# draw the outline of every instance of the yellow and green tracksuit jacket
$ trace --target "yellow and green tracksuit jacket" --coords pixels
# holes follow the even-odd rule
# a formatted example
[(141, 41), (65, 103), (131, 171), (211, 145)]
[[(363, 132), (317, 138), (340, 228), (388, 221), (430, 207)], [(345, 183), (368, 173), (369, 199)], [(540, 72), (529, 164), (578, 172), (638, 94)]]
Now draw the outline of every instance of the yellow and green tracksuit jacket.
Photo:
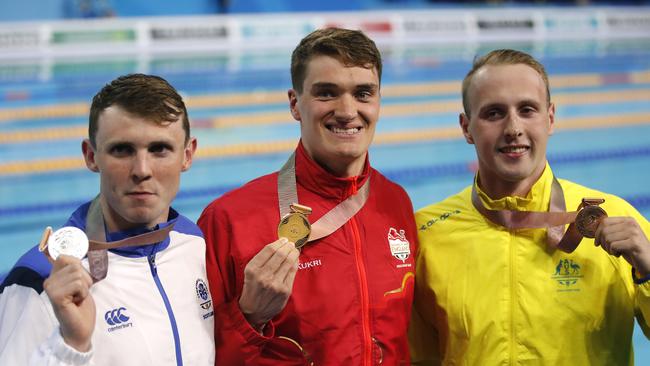
[[(416, 212), (420, 247), (416, 262), (415, 304), (409, 337), (413, 365), (633, 365), (632, 338), (635, 314), (646, 335), (650, 335), (646, 319), (650, 319), (650, 281), (635, 285), (631, 266), (623, 259), (608, 255), (602, 248), (594, 246), (593, 239), (584, 238), (577, 249), (570, 254), (547, 247), (545, 229), (509, 230), (491, 223), (475, 210), (471, 202), (471, 186), (459, 193)], [(633, 216), (637, 221), (650, 238), (650, 224), (639, 212), (621, 198), (584, 187), (565, 180), (559, 180), (564, 192), (567, 210), (575, 210), (583, 197), (603, 197), (606, 201), (601, 206), (611, 216)], [(479, 195), (487, 208), (536, 211), (548, 211), (553, 176), (549, 165), (526, 197), (507, 197), (493, 201), (478, 189)]]

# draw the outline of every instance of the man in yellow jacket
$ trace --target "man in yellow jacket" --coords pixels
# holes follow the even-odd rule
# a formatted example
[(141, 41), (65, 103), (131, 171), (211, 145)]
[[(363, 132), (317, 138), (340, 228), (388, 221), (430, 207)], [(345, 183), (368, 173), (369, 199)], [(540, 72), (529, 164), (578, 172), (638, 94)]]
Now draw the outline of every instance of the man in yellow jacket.
[[(650, 334), (646, 320), (650, 318), (650, 224), (639, 212), (621, 198), (554, 177), (546, 158), (547, 141), (553, 131), (555, 107), (551, 102), (547, 75), (542, 65), (527, 54), (512, 50), (496, 50), (477, 60), (463, 82), (463, 112), (459, 117), (465, 140), (476, 147), (479, 169), (474, 184), (441, 202), (426, 207), (416, 213), (420, 246), (416, 264), (415, 304), (410, 334), (413, 365), (633, 365), (632, 338), (635, 314), (646, 335)], [(576, 218), (574, 210), (587, 206), (592, 210)], [(575, 221), (566, 232), (564, 224)]]

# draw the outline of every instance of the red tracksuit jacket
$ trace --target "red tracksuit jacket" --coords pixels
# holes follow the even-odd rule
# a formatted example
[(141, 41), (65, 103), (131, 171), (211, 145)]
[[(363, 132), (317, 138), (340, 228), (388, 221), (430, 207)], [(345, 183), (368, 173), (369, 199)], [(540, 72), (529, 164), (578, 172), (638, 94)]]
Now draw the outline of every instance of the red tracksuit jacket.
[(277, 186), (277, 172), (254, 180), (212, 202), (203, 212), (198, 223), (204, 233), (207, 246), (207, 269), (215, 313), (216, 365), (305, 365), (311, 362), (315, 365), (409, 365), (409, 353), (406, 335), (411, 309), (415, 268), (414, 261), (417, 237), (411, 201), (403, 189), (366, 164), (362, 175), (351, 178), (339, 178), (330, 174), (308, 157), (300, 143), (296, 152), (296, 169), (297, 191), (300, 203), (314, 209), (308, 220), (312, 223), (356, 191), (370, 177), (370, 192), (368, 200), (358, 213), (331, 235), (308, 244), (302, 248), (292, 293), (286, 306), (266, 327), (263, 336), (250, 327), (237, 305), (243, 286), (245, 265), (266, 245), (276, 240), (279, 217)]

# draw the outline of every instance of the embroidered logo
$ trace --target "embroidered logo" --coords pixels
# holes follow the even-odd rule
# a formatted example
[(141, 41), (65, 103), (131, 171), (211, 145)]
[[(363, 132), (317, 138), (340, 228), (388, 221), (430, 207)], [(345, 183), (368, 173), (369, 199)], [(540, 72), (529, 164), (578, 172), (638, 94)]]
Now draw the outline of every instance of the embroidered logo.
[(123, 307), (118, 308), (114, 309), (105, 312), (104, 318), (107, 324), (112, 326), (108, 328), (108, 332), (112, 332), (119, 329), (130, 327), (132, 326), (132, 322), (129, 323), (130, 317), (126, 315), (127, 308)]
[(211, 307), (211, 302), (208, 287), (205, 282), (201, 279), (197, 279), (195, 285), (197, 297), (202, 308), (206, 310)]
[(403, 263), (397, 266), (399, 268), (405, 267), (409, 267), (412, 265), (409, 263), (405, 263), (406, 259), (410, 256), (410, 242), (406, 239), (404, 230), (399, 230), (399, 232), (394, 228), (391, 227), (388, 232), (387, 238), (392, 256), (401, 261)]
[(584, 276), (581, 273), (581, 267), (578, 263), (573, 261), (573, 259), (560, 259), (555, 267), (554, 275), (551, 278), (557, 281), (559, 285), (558, 291), (562, 292), (573, 291), (581, 291), (577, 286), (578, 281)]

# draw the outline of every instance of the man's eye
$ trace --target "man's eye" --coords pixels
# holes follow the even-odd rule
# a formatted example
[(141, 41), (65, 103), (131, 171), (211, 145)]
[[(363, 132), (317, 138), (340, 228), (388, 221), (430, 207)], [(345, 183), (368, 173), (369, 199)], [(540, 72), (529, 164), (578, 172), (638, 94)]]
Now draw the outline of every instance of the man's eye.
[(163, 154), (168, 152), (172, 150), (172, 147), (166, 144), (154, 144), (149, 147), (149, 152), (156, 154)]
[(317, 92), (316, 95), (319, 98), (325, 98), (325, 99), (329, 98), (333, 98), (335, 95), (333, 91), (329, 90), (321, 90)]
[(521, 114), (524, 115), (530, 115), (536, 112), (536, 109), (532, 107), (523, 107), (520, 111)]
[(129, 145), (124, 145), (120, 144), (112, 147), (111, 147), (109, 151), (111, 155), (120, 156), (126, 156), (132, 154), (134, 151), (133, 147)]
[(500, 118), (504, 115), (503, 114), (500, 110), (490, 110), (485, 113), (485, 117), (490, 120), (495, 120)]
[(365, 90), (363, 91), (359, 91), (357, 94), (357, 98), (360, 100), (365, 100), (363, 101), (370, 99), (373, 95), (374, 94), (370, 91)]

